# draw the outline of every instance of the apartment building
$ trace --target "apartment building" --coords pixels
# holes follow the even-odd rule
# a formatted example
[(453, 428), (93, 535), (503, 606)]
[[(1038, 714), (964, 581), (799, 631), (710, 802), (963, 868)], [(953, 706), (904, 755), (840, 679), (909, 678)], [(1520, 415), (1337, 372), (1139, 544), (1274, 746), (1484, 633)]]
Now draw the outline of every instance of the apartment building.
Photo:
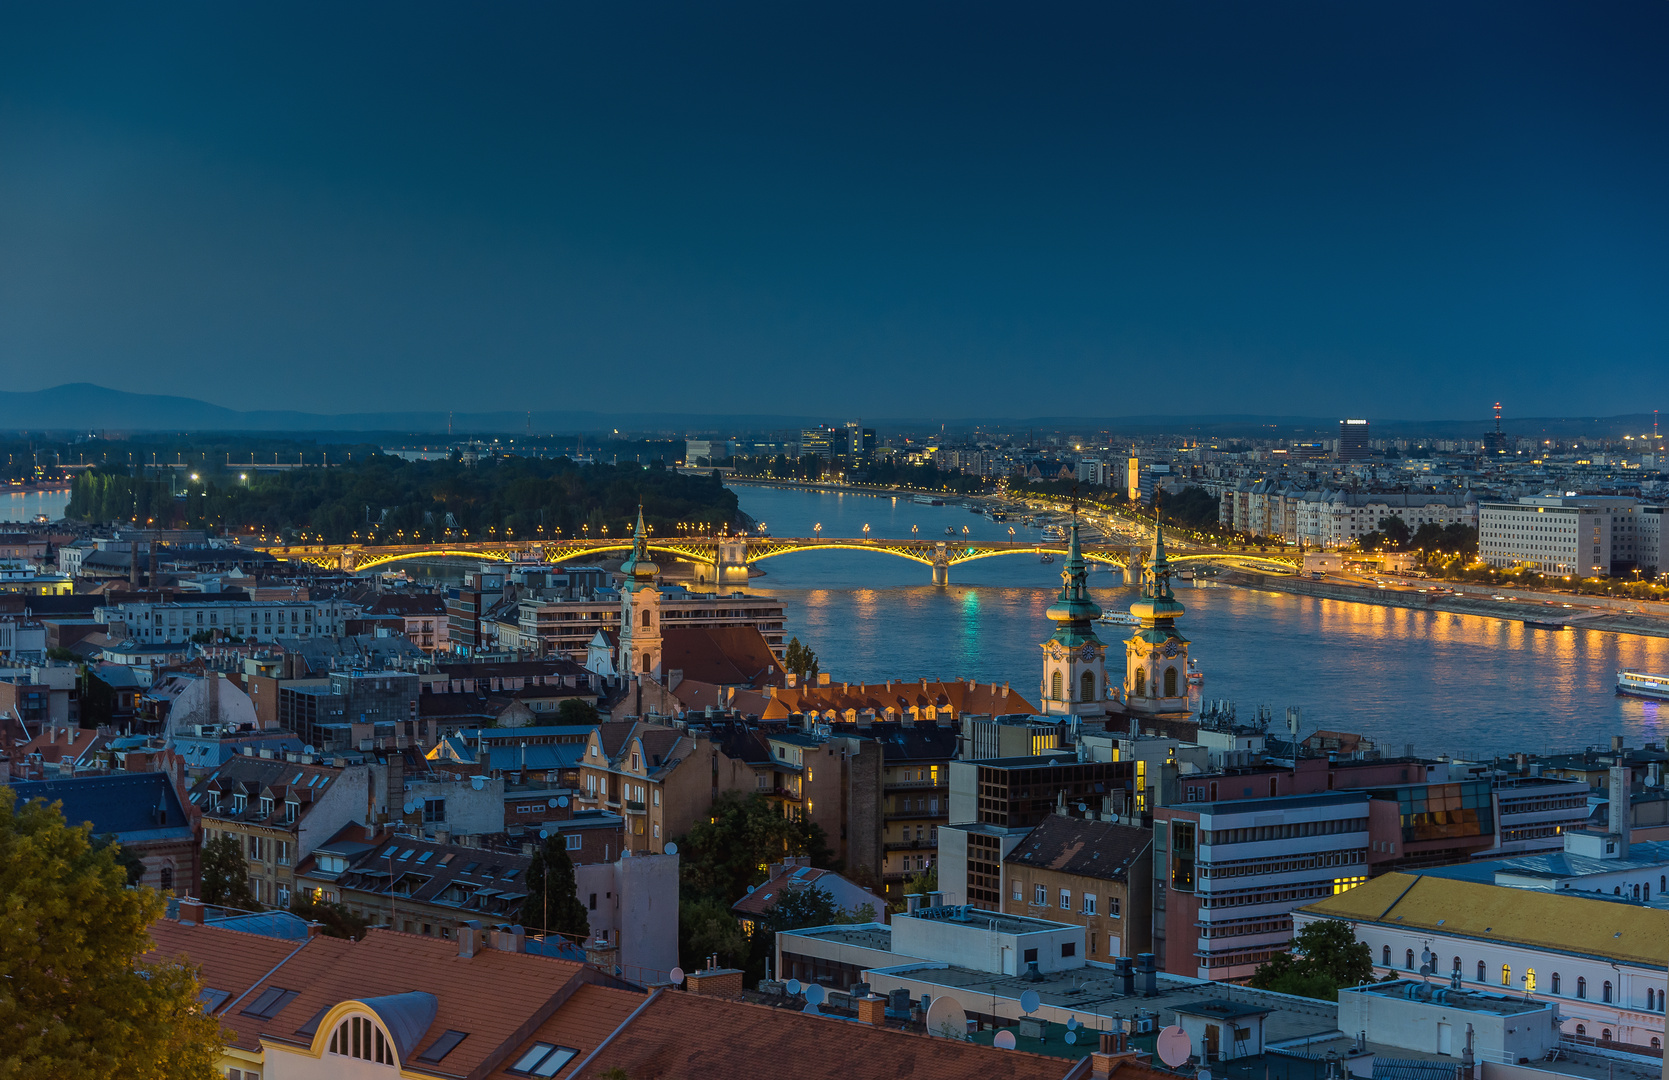
[[(589, 599), (524, 599), (516, 607), (516, 650), (536, 656), (561, 656), (582, 664), (587, 661), (589, 646), (599, 631), (616, 635), (620, 629), (621, 601), (616, 590), (596, 590)], [(659, 585), (662, 633), (680, 628), (751, 627), (760, 631), (777, 657), (786, 649), (784, 608), (780, 599), (740, 593), (716, 594), (693, 593), (680, 587)]]
[(576, 809), (605, 811), (621, 815), (626, 820), (625, 842), (629, 851), (662, 854), (667, 842), (685, 833), (724, 790), (755, 791), (753, 769), (729, 758), (711, 738), (677, 728), (634, 721), (602, 723), (590, 732), (577, 768)]
[(1635, 498), (1620, 496), (1566, 496), (1521, 497), (1515, 502), (1485, 502), (1479, 508), (1479, 557), (1489, 565), (1502, 568), (1522, 567), (1549, 574), (1601, 577), (1630, 571), (1645, 562), (1656, 562), (1658, 541), (1644, 522), (1644, 507)]
[(949, 823), (939, 828), (939, 886), (947, 905), (970, 905), (993, 911), (1002, 909), (1002, 862), (1043, 819), (1062, 808), (1097, 808), (1108, 818), (1131, 813), (1136, 806), (1137, 763), (1079, 761), (1065, 755), (950, 762)]
[(1152, 829), (1117, 821), (1103, 821), (1091, 810), (1088, 816), (1052, 813), (1003, 859), (1003, 912), (1084, 926), (1086, 961), (1105, 962), (1151, 951)]
[(141, 645), (184, 644), (197, 635), (212, 632), (216, 637), (269, 642), (282, 638), (334, 637), (344, 633), (347, 619), (359, 617), (359, 607), (338, 599), (252, 602), (246, 599), (224, 599), (220, 593), (201, 600), (182, 598), (171, 601), (120, 601), (95, 610), (95, 617), (109, 625), (112, 640), (128, 636)]
[(1280, 537), (1315, 548), (1336, 548), (1346, 546), (1378, 528), (1381, 519), (1398, 516), (1414, 531), (1424, 524), (1479, 526), (1479, 503), (1473, 491), (1427, 492), (1416, 491), (1364, 492), (1325, 488), (1306, 489), (1271, 480), (1244, 480), (1220, 492), (1219, 523), (1240, 531)]
[(1153, 814), (1153, 949), (1165, 971), (1219, 981), (1244, 979), (1291, 941), (1294, 909), (1364, 883), (1369, 877), (1370, 799), (1366, 792), (1356, 791), (1162, 807)]
[(186, 800), (201, 816), (203, 842), (231, 835), (245, 854), (253, 898), (262, 905), (287, 908), (296, 890), (295, 865), (349, 823), (374, 821), (378, 806), (377, 794), (385, 785), (372, 775), (379, 767), (365, 764), (339, 767), (283, 757), (247, 756), (234, 757), (194, 783)]

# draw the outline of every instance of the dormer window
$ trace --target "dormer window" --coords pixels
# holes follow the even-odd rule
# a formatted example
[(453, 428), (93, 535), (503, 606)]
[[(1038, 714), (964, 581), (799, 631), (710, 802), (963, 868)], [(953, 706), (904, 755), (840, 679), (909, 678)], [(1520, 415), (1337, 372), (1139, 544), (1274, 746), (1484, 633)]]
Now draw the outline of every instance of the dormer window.
[(298, 803), (293, 801), (287, 801), (285, 805), (285, 819), (286, 823), (293, 823), (297, 820), (299, 809)]
[(260, 801), (260, 813), (262, 817), (269, 817), (273, 814), (274, 802), (270, 797), (263, 797)]
[(233, 795), (232, 804), (233, 812), (237, 814), (243, 813), (246, 808), (246, 796), (240, 793)]

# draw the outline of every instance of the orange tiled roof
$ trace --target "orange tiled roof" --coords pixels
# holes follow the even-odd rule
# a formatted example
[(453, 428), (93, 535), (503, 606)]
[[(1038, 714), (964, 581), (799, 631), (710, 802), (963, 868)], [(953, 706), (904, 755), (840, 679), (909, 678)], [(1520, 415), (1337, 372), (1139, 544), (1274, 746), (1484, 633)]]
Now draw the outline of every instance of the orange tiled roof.
[(1060, 1080), (1075, 1063), (1017, 1050), (1008, 1051), (782, 1009), (681, 992), (663, 992), (655, 996), (572, 1080), (598, 1080), (611, 1069), (620, 1068), (634, 1080), (729, 1080), (741, 1076), (774, 1074), (788, 1067), (797, 1080), (968, 1080)]
[(538, 1043), (545, 1043), (577, 1050), (576, 1061), (582, 1060), (604, 1042), (647, 999), (643, 994), (618, 988), (598, 985), (585, 985), (578, 988), (554, 1015), (514, 1048), (499, 1067), (488, 1076), (496, 1080), (511, 1080), (526, 1074), (513, 1074), (507, 1071)]
[(849, 709), (861, 713), (870, 709), (883, 718), (890, 707), (896, 716), (909, 715), (909, 709), (951, 709), (956, 714), (996, 715), (1022, 713), (1036, 714), (1037, 708), (1007, 685), (987, 684), (959, 680), (951, 682), (919, 680), (866, 684), (831, 683), (826, 685), (779, 688), (760, 715), (762, 719), (782, 719), (797, 713), (811, 712), (844, 714)]

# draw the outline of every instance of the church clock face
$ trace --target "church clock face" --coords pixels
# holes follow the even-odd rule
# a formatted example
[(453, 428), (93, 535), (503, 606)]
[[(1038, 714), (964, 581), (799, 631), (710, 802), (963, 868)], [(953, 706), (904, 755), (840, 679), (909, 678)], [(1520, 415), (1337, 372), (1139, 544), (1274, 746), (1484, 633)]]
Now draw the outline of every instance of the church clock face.
[(1080, 648), (1079, 657), (1084, 663), (1093, 663), (1097, 655), (1094, 645), (1086, 643)]
[(1180, 655), (1182, 651), (1182, 647), (1174, 640), (1166, 641), (1166, 643), (1162, 650), (1162, 655), (1166, 658), (1174, 658)]

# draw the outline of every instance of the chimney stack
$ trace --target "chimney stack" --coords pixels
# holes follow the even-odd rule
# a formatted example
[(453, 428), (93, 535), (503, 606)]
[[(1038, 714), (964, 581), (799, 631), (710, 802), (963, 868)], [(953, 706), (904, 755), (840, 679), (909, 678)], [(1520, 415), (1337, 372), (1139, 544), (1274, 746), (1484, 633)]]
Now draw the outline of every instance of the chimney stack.
[(886, 998), (872, 994), (857, 999), (857, 1018), (859, 1022), (875, 1027), (883, 1027), (885, 1023), (885, 1016)]
[(1152, 997), (1157, 995), (1155, 953), (1139, 953), (1136, 958), (1137, 973), (1141, 976), (1142, 989), (1142, 997)]
[(1631, 824), (1631, 771), (1627, 765), (1614, 766), (1609, 769), (1608, 831), (1617, 837), (1617, 858), (1626, 860), (1629, 855)]
[(205, 907), (201, 901), (193, 898), (186, 898), (181, 900), (178, 909), (178, 916), (179, 922), (185, 925), (204, 925)]
[(457, 930), (458, 954), (461, 958), (473, 957), (482, 943), (479, 939), (481, 926), (479, 920), (466, 920), (459, 925)]
[(1131, 957), (1116, 957), (1114, 961), (1114, 975), (1120, 987), (1119, 992), (1122, 996), (1134, 996), (1134, 976)]

